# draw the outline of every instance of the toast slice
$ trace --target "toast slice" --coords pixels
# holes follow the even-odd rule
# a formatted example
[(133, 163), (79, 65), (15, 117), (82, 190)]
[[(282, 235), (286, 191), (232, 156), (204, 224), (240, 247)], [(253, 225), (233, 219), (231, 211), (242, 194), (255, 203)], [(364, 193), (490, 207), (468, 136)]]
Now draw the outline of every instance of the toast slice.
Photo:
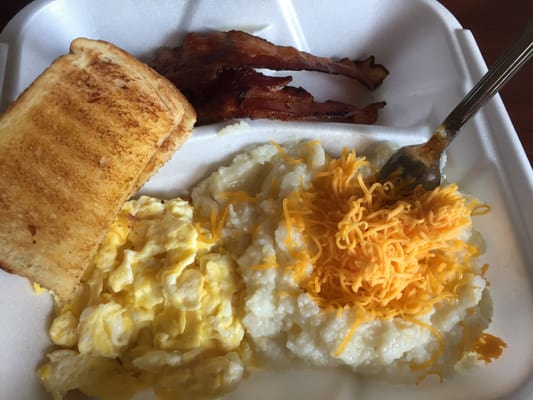
[(167, 80), (126, 52), (107, 42), (78, 38), (71, 43), (70, 52), (54, 61), (21, 95), (0, 118), (0, 249), (0, 266), (6, 270), (26, 277), (52, 291), (63, 301), (71, 297), (84, 271), (90, 263), (98, 246), (121, 207), (189, 135), (195, 120), (194, 110), (180, 92)]
[[(189, 136), (197, 120), (195, 111), (191, 104), (183, 96), (182, 106), (184, 110), (180, 125), (163, 141), (156, 152), (155, 152), (145, 168), (138, 178), (137, 184), (135, 186), (134, 192), (137, 192), (148, 179), (163, 165), (170, 159), (177, 149), (179, 149), (184, 142)], [(175, 90), (175, 86), (167, 80), (165, 83), (171, 86), (168, 90)]]

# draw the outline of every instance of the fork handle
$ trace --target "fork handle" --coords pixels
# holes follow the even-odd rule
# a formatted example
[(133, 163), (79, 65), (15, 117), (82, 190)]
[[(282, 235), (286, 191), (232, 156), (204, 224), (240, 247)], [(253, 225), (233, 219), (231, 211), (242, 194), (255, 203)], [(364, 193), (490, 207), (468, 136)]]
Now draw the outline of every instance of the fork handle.
[(498, 58), (494, 64), (480, 80), (446, 118), (441, 125), (446, 133), (446, 139), (450, 142), (455, 136), (458, 130), (496, 93), (506, 84), (509, 80), (530, 58), (533, 54), (533, 20), (530, 20), (523, 34), (520, 37), (508, 51)]

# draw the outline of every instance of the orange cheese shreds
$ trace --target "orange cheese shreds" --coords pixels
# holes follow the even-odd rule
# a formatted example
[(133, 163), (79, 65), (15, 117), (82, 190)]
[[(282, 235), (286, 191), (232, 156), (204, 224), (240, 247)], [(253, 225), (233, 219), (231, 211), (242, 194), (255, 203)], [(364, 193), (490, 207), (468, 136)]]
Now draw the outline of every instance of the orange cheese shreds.
[(222, 231), (227, 219), (229, 215), (230, 207), (230, 203), (226, 203), (223, 208), (221, 212), (214, 208), (211, 211), (208, 223), (208, 228), (204, 228), (201, 223), (195, 221), (194, 227), (198, 234), (198, 239), (208, 244), (213, 244), (222, 238)]
[(253, 266), (252, 268), (255, 270), (263, 270), (273, 268), (277, 268), (279, 265), (276, 260), (276, 256), (274, 255), (270, 255), (261, 263)]
[(250, 196), (247, 192), (240, 190), (242, 191), (226, 192), (221, 192), (218, 196), (223, 199), (232, 203), (243, 202), (255, 203), (259, 200), (257, 198)]
[(305, 163), (304, 159), (298, 158), (294, 158), (287, 155), (287, 154), (281, 145), (277, 143), (272, 141), (271, 144), (276, 147), (282, 159), (290, 164)]
[[(335, 310), (339, 319), (347, 309), (356, 316), (333, 355), (338, 356), (343, 353), (359, 326), (368, 321), (396, 319), (427, 329), (436, 339), (438, 347), (425, 362), (410, 365), (413, 370), (441, 376), (439, 371), (432, 369), (444, 350), (445, 342), (442, 333), (422, 317), (432, 311), (436, 303), (456, 301), (467, 276), (477, 275), (484, 279), (488, 266), (472, 267), (481, 251), (468, 241), (472, 216), (485, 214), (491, 210), (489, 206), (460, 193), (456, 184), (441, 186), (429, 192), (420, 187), (408, 196), (391, 182), (380, 183), (364, 175), (370, 168), (369, 162), (345, 148), (339, 158), (328, 159), (325, 166), (312, 176), (311, 182), (292, 192), (288, 197), (279, 198), (279, 182), (273, 178), (270, 199), (254, 197), (243, 191), (219, 193), (220, 208), (212, 213), (208, 223), (213, 239), (220, 239), (232, 204), (246, 203), (252, 205), (257, 204), (264, 200), (279, 201), (280, 217), (286, 232), (283, 242), (278, 244), (290, 254), (291, 265), (283, 265), (283, 273), (292, 274), (292, 278), (324, 310)], [(474, 350), (480, 359), (489, 362), (500, 356), (505, 343), (490, 335), (484, 334), (474, 344)], [(271, 254), (254, 266), (253, 270), (281, 269), (276, 256)], [(273, 143), (284, 162), (294, 164), (304, 160), (290, 157), (280, 145)], [(472, 345), (465, 343), (464, 352)]]
[[(472, 210), (487, 211), (478, 202), (466, 200), (455, 184), (439, 187), (432, 191), (424, 191), (421, 187), (410, 195), (403, 195), (390, 183), (384, 184), (365, 179), (361, 170), (369, 165), (365, 159), (357, 157), (354, 151), (344, 150), (340, 158), (330, 160), (322, 171), (316, 174), (309, 188), (293, 192), (283, 203), (283, 214), (288, 232), (285, 243), (298, 262), (291, 267), (300, 286), (314, 298), (318, 305), (324, 308), (341, 309), (349, 308), (357, 311), (357, 319), (336, 353), (341, 354), (359, 324), (374, 319), (391, 319), (397, 317), (407, 320), (427, 314), (437, 302), (453, 301), (466, 273), (480, 274), (472, 269), (472, 259), (479, 255), (478, 248), (459, 238), (464, 231), (470, 229)], [(306, 250), (292, 243), (291, 231), (300, 233), (308, 245)], [(311, 274), (305, 274), (302, 268), (309, 264), (313, 266)], [(429, 330), (442, 342), (437, 330)]]
[(500, 338), (487, 333), (483, 333), (477, 340), (474, 344), (472, 348), (473, 351), (478, 354), (478, 358), (488, 364), (502, 355), (503, 349), (507, 347), (507, 344)]

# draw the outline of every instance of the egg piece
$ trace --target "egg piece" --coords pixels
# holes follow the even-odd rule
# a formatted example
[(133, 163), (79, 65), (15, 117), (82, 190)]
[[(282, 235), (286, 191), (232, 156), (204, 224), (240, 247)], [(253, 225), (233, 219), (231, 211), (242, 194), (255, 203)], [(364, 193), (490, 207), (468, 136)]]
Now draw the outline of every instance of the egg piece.
[(66, 310), (58, 315), (53, 321), (49, 331), (49, 335), (54, 343), (66, 347), (72, 347), (76, 345), (78, 340), (77, 324), (78, 320), (77, 316), (70, 310)]
[(121, 367), (120, 362), (115, 359), (80, 354), (72, 350), (56, 350), (48, 355), (49, 362), (40, 367), (37, 372), (46, 390), (51, 393), (54, 400), (62, 399), (70, 390), (79, 389), (88, 395), (103, 400), (125, 400), (131, 398), (135, 393), (147, 385), (141, 377), (135, 375), (132, 371), (128, 371)]
[[(211, 242), (203, 239), (193, 221), (193, 208), (188, 202), (178, 199), (163, 201), (154, 197), (142, 196), (125, 204), (101, 245), (73, 301), (57, 306), (57, 313), (50, 327), (50, 337), (59, 348), (48, 355), (49, 360), (39, 369), (38, 373), (46, 389), (57, 399), (61, 399), (69, 390), (77, 389), (100, 398), (128, 398), (143, 387), (152, 387), (159, 398), (170, 398), (177, 394), (192, 394), (196, 397), (224, 392), (242, 378), (248, 352), (242, 351), (244, 331), (240, 318), (241, 280), (234, 261), (227, 255), (218, 253)], [(126, 392), (114, 397), (124, 386), (129, 386)], [(180, 384), (168, 382), (178, 376)]]
[(121, 352), (128, 344), (133, 331), (133, 322), (123, 307), (115, 302), (109, 302), (104, 304), (88, 307), (80, 315), (78, 327), (78, 349), (81, 354), (89, 354), (111, 358), (115, 358), (119, 356)]

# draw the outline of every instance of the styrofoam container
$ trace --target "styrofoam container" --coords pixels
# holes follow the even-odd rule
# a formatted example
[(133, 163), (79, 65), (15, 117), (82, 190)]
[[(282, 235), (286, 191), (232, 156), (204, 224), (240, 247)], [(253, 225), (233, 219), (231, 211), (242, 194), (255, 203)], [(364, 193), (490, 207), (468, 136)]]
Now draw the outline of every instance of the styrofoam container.
[[(151, 195), (171, 196), (183, 193), (208, 172), (248, 144), (276, 140), (281, 142), (295, 138), (320, 138), (327, 149), (336, 153), (344, 146), (354, 146), (361, 151), (369, 150), (376, 141), (388, 140), (400, 145), (423, 141), (487, 69), (471, 33), (461, 27), (455, 18), (436, 1), (426, 0), (281, 0), (275, 1), (165, 0), (39, 0), (32, 3), (15, 17), (0, 35), (0, 79), (3, 110), (54, 59), (67, 51), (70, 41), (80, 36), (111, 41), (142, 59), (148, 59), (160, 45), (177, 45), (188, 31), (242, 29), (278, 44), (289, 45), (322, 56), (362, 58), (372, 54), (392, 72), (385, 82), (372, 96), (376, 100), (387, 100), (387, 105), (375, 126), (321, 123), (286, 123), (267, 121), (248, 121), (217, 134), (228, 123), (196, 128), (192, 137), (163, 169), (146, 184), (142, 191)], [(494, 317), (489, 331), (505, 340), (509, 345), (499, 360), (441, 384), (430, 379), (415, 387), (371, 382), (344, 371), (267, 371), (255, 373), (227, 398), (234, 399), (417, 399), (533, 399), (533, 213), (533, 173), (500, 98), (496, 96), (467, 124), (448, 150), (447, 177), (492, 206), (491, 214), (474, 220), (486, 240), (488, 248), (482, 260), (491, 264), (488, 275), (494, 303)], [(11, 399), (48, 399), (35, 375), (35, 368), (41, 363), (50, 344), (46, 333), (53, 305), (50, 294), (36, 295), (26, 279), (0, 271), (0, 398)], [(293, 74), (296, 84), (307, 88), (320, 100), (328, 98), (348, 101), (363, 96), (363, 102), (372, 99), (355, 83), (343, 78), (301, 72)]]

